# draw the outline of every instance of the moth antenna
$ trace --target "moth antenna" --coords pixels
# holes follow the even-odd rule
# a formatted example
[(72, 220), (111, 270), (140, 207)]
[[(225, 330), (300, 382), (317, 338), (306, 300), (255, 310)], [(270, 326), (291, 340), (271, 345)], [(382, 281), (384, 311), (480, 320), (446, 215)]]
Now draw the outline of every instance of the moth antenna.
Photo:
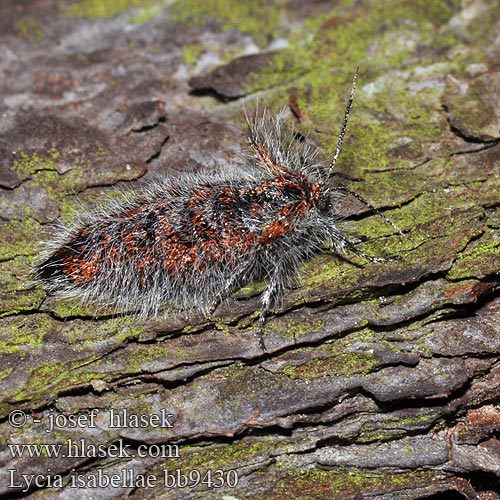
[(346, 106), (343, 122), (336, 149), (335, 153), (329, 166), (327, 178), (330, 178), (333, 174), (334, 169), (339, 155), (341, 151), (344, 137), (346, 132), (347, 125), (350, 113), (355, 96), (356, 84), (359, 71), (359, 67), (357, 67), (354, 76), (350, 96)]
[(376, 214), (382, 218), (386, 223), (392, 227), (401, 235), (404, 235), (401, 229), (370, 202), (365, 199), (360, 195), (350, 189), (346, 186), (342, 185), (337, 185), (333, 190), (339, 191), (343, 191), (348, 193), (353, 196), (357, 199)]

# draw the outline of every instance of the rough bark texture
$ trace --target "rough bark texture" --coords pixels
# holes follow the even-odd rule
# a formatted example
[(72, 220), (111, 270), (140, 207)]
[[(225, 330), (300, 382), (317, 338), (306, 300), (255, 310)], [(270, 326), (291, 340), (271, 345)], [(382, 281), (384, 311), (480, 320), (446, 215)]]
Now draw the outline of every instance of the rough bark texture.
[[(2, 498), (263, 499), (437, 498), (498, 499), (500, 490), (500, 316), (499, 275), (500, 177), (500, 24), (495, 0), (315, 2), (289, 0), (272, 2), (192, 1), (3, 1), (0, 7), (0, 244), (0, 491)], [(164, 317), (144, 324), (130, 315), (119, 316), (51, 297), (30, 281), (30, 268), (56, 217), (69, 221), (81, 207), (160, 175), (205, 168), (234, 159), (241, 136), (240, 96), (276, 111), (288, 104), (295, 128), (321, 147), (326, 159), (332, 154), (355, 67), (361, 66), (358, 92), (338, 170), (343, 182), (384, 210), (405, 232), (402, 237), (357, 203), (345, 203), (353, 234), (368, 237), (359, 247), (375, 255), (400, 255), (399, 260), (378, 264), (356, 263), (325, 252), (303, 267), (300, 278), (266, 326), (267, 354), (261, 352), (255, 332), (261, 282), (246, 288), (219, 309), (211, 320)], [(171, 474), (212, 474), (213, 485), (166, 487), (165, 469)], [(15, 444), (63, 445), (55, 457), (45, 448), (39, 457), (16, 456)], [(111, 427), (110, 415), (126, 410), (130, 418), (123, 428)], [(238, 485), (217, 488), (220, 468), (229, 482), (238, 474)], [(99, 473), (103, 482), (118, 473), (114, 486), (94, 487)], [(147, 427), (133, 427), (138, 414), (151, 417)], [(68, 454), (69, 438), (81, 449)], [(148, 475), (152, 478), (147, 488), (139, 481)], [(91, 446), (110, 448), (97, 455)]]

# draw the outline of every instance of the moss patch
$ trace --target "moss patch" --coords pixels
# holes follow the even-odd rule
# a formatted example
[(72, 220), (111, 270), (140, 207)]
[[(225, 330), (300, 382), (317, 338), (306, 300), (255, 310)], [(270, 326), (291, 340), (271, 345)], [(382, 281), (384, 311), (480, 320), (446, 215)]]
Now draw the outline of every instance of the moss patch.
[(220, 29), (227, 31), (235, 29), (251, 35), (259, 46), (264, 47), (274, 38), (283, 33), (280, 20), (282, 9), (282, 2), (268, 2), (264, 0), (248, 0), (244, 1), (226, 0), (206, 0), (202, 2), (195, 0), (183, 0), (178, 2), (173, 6), (170, 17), (173, 20), (193, 24), (205, 24), (211, 21), (217, 23)]
[[(109, 0), (105, 1), (95, 0), (83, 0), (68, 6), (63, 10), (62, 15), (66, 16), (75, 17), (104, 18), (109, 18), (128, 10), (141, 8), (148, 12), (153, 6), (159, 4), (158, 0)], [(137, 22), (148, 20), (150, 16), (138, 17)]]
[(42, 29), (40, 24), (37, 20), (24, 17), (15, 22), (15, 27), (18, 32), (25, 38), (34, 42), (41, 42), (45, 37)]
[(322, 377), (350, 377), (369, 373), (378, 363), (378, 359), (369, 354), (347, 352), (343, 352), (333, 356), (322, 358), (312, 359), (300, 365), (295, 366), (289, 365), (284, 367), (279, 371), (294, 379), (309, 380), (316, 379)]
[(42, 227), (39, 222), (31, 218), (20, 221), (14, 220), (0, 224), (0, 241), (3, 243), (0, 247), (0, 260), (5, 260), (10, 259), (19, 255), (34, 255), (38, 250), (38, 243), (42, 236)]
[(19, 351), (25, 351), (41, 347), (43, 344), (43, 340), (47, 332), (47, 322), (38, 324), (36, 328), (32, 328), (32, 321), (25, 320), (21, 321), (4, 322), (2, 334), (0, 338), (0, 353), (5, 354), (13, 353)]
[[(337, 468), (333, 470), (324, 470), (314, 469), (290, 472), (275, 481), (273, 493), (277, 498), (296, 498), (297, 492), (300, 491), (300, 498), (313, 500), (319, 498), (341, 499), (351, 498), (372, 493), (387, 492), (396, 487), (401, 491), (402, 499), (405, 489), (411, 490), (418, 486), (426, 484), (433, 480), (435, 475), (432, 471), (428, 472), (395, 473), (385, 472), (371, 472), (358, 469), (351, 469)], [(267, 493), (251, 496), (256, 500), (268, 498)]]
[(16, 154), (16, 158), (13, 162), (11, 168), (14, 171), (24, 178), (28, 177), (37, 172), (42, 170), (55, 171), (55, 165), (60, 157), (59, 151), (54, 148), (49, 148), (45, 154), (36, 154), (38, 153), (29, 154), (22, 152)]
[(497, 230), (489, 229), (478, 239), (473, 241), (466, 247), (464, 251), (459, 253), (456, 260), (446, 277), (451, 280), (463, 280), (469, 278), (483, 278), (492, 273), (494, 269), (500, 269), (500, 240)]
[(39, 308), (45, 296), (45, 292), (39, 288), (35, 290), (30, 290), (25, 292), (17, 291), (11, 291), (0, 294), (0, 317), (15, 315), (23, 312), (27, 312), (35, 310)]
[(279, 445), (281, 440), (278, 436), (277, 438), (265, 438), (258, 441), (248, 440), (227, 445), (222, 447), (183, 447), (181, 459), (177, 466), (181, 465), (186, 471), (197, 469), (222, 469), (226, 470), (249, 462), (251, 458), (260, 459), (267, 456)]
[(300, 323), (294, 320), (289, 320), (284, 324), (280, 324), (279, 329), (280, 333), (283, 338), (291, 338), (295, 339), (301, 336), (320, 331), (325, 325), (324, 320), (306, 320)]
[(183, 53), (184, 63), (189, 65), (195, 63), (199, 57), (204, 51), (205, 49), (203, 45), (199, 43), (188, 45), (184, 48)]
[[(99, 323), (84, 322), (79, 320), (68, 322), (59, 328), (60, 323), (43, 314), (23, 318), (15, 316), (3, 320), (4, 334), (1, 338), (0, 351), (5, 355), (14, 357), (26, 352), (36, 360), (34, 368), (27, 369), (23, 362), (26, 378), (12, 385), (11, 389), (5, 396), (3, 410), (7, 411), (14, 402), (29, 401), (32, 408), (61, 392), (90, 384), (93, 379), (101, 379), (108, 382), (118, 377), (116, 372), (107, 372), (97, 367), (104, 354), (114, 349), (129, 338), (138, 336), (142, 330), (138, 327), (130, 326), (130, 320), (117, 319)], [(58, 342), (53, 344), (52, 334), (58, 326)], [(125, 365), (126, 374), (134, 371)], [(53, 359), (63, 359), (57, 362)]]

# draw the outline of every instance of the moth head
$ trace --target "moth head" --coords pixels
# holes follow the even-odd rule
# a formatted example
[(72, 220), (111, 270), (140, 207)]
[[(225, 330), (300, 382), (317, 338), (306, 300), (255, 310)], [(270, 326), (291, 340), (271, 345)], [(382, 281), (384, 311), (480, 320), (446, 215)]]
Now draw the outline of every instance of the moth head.
[(320, 213), (325, 214), (329, 214), (332, 210), (332, 202), (331, 198), (329, 194), (325, 194), (327, 195), (321, 197), (317, 203), (317, 207)]

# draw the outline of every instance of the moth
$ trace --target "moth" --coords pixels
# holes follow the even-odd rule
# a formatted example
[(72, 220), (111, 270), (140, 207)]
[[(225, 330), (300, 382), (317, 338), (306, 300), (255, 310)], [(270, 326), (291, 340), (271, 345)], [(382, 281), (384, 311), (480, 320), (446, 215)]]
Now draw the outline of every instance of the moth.
[(371, 262), (383, 262), (387, 259), (362, 253), (355, 245), (358, 241), (349, 239), (340, 228), (339, 208), (346, 193), (355, 197), (399, 232), (398, 228), (369, 202), (343, 185), (332, 185), (331, 179), (341, 150), (354, 97), (358, 72), (356, 70), (334, 157), (326, 168), (319, 160), (319, 150), (306, 141), (297, 141), (293, 134), (284, 132), (282, 114), (272, 117), (246, 112), (248, 151), (244, 159), (247, 168), (213, 174), (204, 173), (157, 179), (145, 189), (120, 201), (107, 201), (99, 208), (85, 211), (71, 225), (60, 228), (35, 269), (36, 278), (50, 291), (66, 297), (80, 297), (83, 301), (111, 305), (120, 310), (136, 310), (141, 319), (158, 315), (165, 304), (179, 311), (212, 314), (216, 306), (234, 291), (257, 279), (267, 279), (267, 286), (261, 295), (260, 326), (262, 331), (266, 317), (283, 296), (284, 290), (298, 271), (301, 264), (325, 247), (339, 254), (350, 252)]

